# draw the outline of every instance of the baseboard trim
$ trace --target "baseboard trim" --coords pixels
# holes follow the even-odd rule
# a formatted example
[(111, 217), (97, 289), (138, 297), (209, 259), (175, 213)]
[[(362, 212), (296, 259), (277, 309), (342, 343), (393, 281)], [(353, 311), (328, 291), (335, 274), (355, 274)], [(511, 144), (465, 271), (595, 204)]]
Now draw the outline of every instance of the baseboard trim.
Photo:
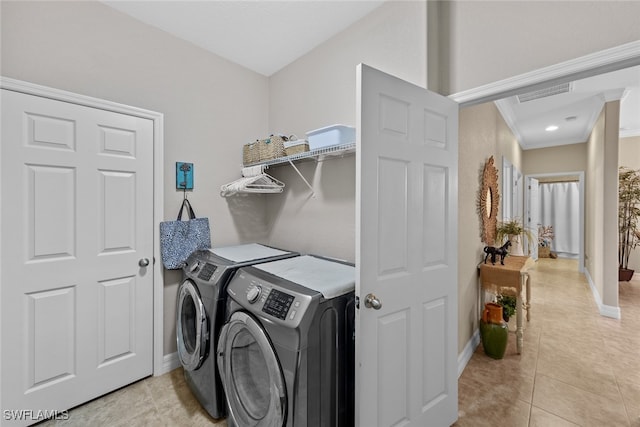
[(601, 296), (598, 291), (592, 278), (590, 275), (589, 271), (586, 267), (584, 273), (586, 277), (594, 298), (599, 310), (599, 313), (603, 316), (612, 318), (617, 319), (621, 319), (621, 311), (619, 307), (611, 306), (603, 304)]
[(180, 367), (180, 363), (177, 352), (172, 353), (163, 356), (163, 361), (161, 369), (159, 372), (154, 373), (155, 376), (159, 376), (169, 372)]
[(480, 336), (479, 329), (476, 329), (468, 341), (463, 350), (458, 356), (458, 379), (464, 370), (468, 363), (471, 359), (476, 349), (480, 343)]
[(600, 314), (606, 317), (608, 317), (616, 319), (621, 319), (621, 311), (619, 307), (617, 307), (601, 304), (600, 307)]

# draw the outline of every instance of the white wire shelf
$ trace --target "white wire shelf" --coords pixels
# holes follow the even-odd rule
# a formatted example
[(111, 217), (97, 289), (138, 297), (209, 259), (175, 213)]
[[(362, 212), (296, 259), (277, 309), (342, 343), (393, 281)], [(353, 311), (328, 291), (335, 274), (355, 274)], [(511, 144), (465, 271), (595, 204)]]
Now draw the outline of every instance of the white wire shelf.
[(246, 167), (259, 165), (270, 166), (274, 166), (282, 164), (290, 164), (291, 162), (309, 159), (314, 159), (319, 160), (325, 157), (341, 156), (354, 153), (356, 146), (355, 142), (348, 143), (339, 145), (324, 147), (309, 151), (288, 156), (281, 157), (269, 160), (243, 165)]

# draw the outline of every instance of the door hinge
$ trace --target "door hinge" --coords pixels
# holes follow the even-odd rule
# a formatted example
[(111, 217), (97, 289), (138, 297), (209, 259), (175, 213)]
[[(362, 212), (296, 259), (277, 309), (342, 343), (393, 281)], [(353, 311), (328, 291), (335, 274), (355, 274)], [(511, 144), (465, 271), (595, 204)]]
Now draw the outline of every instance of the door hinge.
[(355, 305), (356, 309), (359, 309), (360, 307), (360, 300), (359, 296), (356, 296), (355, 299)]

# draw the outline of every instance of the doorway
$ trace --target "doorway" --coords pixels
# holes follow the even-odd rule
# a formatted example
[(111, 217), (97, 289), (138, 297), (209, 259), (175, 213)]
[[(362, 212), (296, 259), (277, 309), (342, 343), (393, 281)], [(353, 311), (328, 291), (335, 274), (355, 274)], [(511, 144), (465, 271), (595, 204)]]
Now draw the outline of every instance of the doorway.
[[(537, 70), (487, 85), (450, 95), (450, 98), (459, 103), (461, 107), (471, 106), (501, 99), (507, 97), (585, 78), (640, 65), (640, 41), (619, 46), (548, 67)], [(596, 272), (593, 280), (587, 269), (585, 272), (594, 291), (594, 296), (599, 306), (601, 314), (608, 317), (620, 318), (617, 295), (618, 295), (617, 266), (605, 265), (603, 257), (592, 256), (589, 262), (596, 263)], [(602, 253), (617, 253), (617, 235), (605, 235), (602, 244)], [(617, 169), (608, 168), (604, 172), (610, 185), (603, 192), (612, 192), (618, 189), (613, 187), (617, 180)], [(617, 217), (609, 215), (603, 218), (603, 223), (597, 226), (609, 229), (616, 229)]]
[[(566, 172), (543, 174), (537, 174), (527, 175), (525, 179), (527, 182), (531, 178), (536, 179), (540, 185), (545, 185), (565, 183), (574, 183), (576, 188), (576, 193), (575, 208), (566, 222), (575, 221), (577, 233), (572, 243), (563, 244), (560, 248), (575, 247), (577, 252), (569, 251), (559, 251), (571, 258), (574, 253), (578, 260), (578, 271), (584, 274), (584, 260), (585, 256), (584, 241), (585, 208), (584, 201), (584, 171)], [(528, 211), (533, 203), (537, 203), (540, 207), (543, 196), (541, 191), (538, 192), (538, 201), (532, 200), (532, 192), (528, 186), (525, 186), (525, 202), (526, 206), (525, 210)], [(539, 209), (539, 219), (540, 223), (535, 225), (540, 225), (545, 226), (557, 224), (561, 220), (550, 221), (548, 216), (543, 213), (543, 209)], [(563, 230), (559, 230), (557, 225), (554, 228), (555, 232), (561, 232), (568, 236), (565, 238), (569, 240), (569, 232)]]

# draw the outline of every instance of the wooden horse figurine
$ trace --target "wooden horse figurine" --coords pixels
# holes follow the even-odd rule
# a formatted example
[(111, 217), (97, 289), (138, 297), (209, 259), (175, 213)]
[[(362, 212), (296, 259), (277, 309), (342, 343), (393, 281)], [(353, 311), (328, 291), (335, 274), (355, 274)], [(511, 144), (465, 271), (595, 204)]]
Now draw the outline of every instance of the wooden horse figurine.
[(505, 244), (498, 248), (494, 247), (486, 246), (484, 248), (484, 252), (486, 253), (484, 261), (485, 265), (490, 254), (491, 256), (491, 262), (494, 266), (496, 261), (496, 256), (500, 255), (501, 259), (501, 265), (504, 265), (504, 259), (508, 253), (508, 249), (512, 242), (508, 240)]

